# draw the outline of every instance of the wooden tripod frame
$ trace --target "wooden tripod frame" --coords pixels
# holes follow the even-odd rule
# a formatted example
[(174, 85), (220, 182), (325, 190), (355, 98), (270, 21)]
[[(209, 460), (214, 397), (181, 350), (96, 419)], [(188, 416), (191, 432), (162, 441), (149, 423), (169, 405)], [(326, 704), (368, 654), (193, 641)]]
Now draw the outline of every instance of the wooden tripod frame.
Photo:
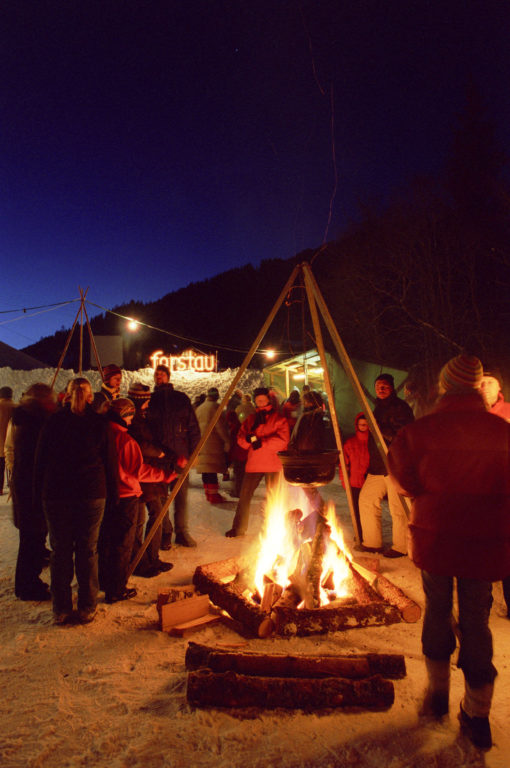
[[(304, 281), (318, 349), (324, 373), (326, 392), (328, 398), (336, 442), (340, 457), (340, 463), (345, 481), (348, 503), (356, 542), (361, 542), (354, 511), (352, 494), (347, 471), (330, 378), (327, 366), (324, 346), (317, 306), (320, 311), (346, 373), (362, 406), (378, 448), (386, 464), (387, 448), (362, 387), (343, 344), (313, 275), (309, 263), (305, 262), (295, 266), (289, 278), (231, 383), (183, 471), (179, 476), (172, 490), (155, 520), (135, 558), (130, 564), (128, 576), (135, 570), (166, 513), (189, 473), (205, 443), (212, 432), (230, 398), (277, 313), (300, 272), (304, 275)], [(406, 512), (405, 502), (402, 500)]]

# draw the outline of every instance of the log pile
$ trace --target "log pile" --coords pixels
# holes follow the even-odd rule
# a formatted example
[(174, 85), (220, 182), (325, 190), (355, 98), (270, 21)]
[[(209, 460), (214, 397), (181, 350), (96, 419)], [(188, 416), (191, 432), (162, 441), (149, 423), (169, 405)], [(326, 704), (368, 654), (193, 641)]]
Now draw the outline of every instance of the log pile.
[(247, 652), (238, 652), (189, 643), (186, 655), (186, 667), (188, 671), (187, 698), (191, 706), (236, 708), (259, 707), (270, 709), (281, 708), (311, 710), (344, 707), (359, 707), (378, 710), (391, 708), (394, 700), (394, 688), (391, 679), (403, 678), (406, 674), (404, 657), (396, 654), (301, 656)]

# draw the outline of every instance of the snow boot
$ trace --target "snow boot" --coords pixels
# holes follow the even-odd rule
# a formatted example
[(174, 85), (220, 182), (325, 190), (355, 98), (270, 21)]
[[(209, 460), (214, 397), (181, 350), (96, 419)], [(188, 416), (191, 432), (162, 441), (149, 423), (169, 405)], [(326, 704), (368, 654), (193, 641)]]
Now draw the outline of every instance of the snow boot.
[(478, 688), (473, 688), (465, 680), (465, 694), (460, 706), (459, 718), (461, 729), (475, 746), (483, 750), (489, 750), (492, 746), (492, 738), (489, 720), (489, 715), (494, 688), (494, 684), (490, 683)]
[(450, 668), (450, 659), (438, 661), (425, 657), (426, 666), (428, 677), (428, 685), (420, 711), (421, 715), (432, 717), (439, 720), (444, 716), (448, 714), (449, 708)]
[(209, 495), (208, 499), (210, 503), (217, 504), (226, 502), (226, 500), (219, 492), (219, 488), (218, 484), (209, 484)]

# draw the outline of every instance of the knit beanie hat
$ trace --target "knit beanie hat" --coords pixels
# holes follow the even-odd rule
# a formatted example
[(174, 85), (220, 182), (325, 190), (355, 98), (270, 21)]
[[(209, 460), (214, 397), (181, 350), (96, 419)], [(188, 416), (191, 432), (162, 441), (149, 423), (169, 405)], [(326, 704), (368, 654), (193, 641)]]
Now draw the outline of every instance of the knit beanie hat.
[(109, 381), (110, 378), (115, 375), (122, 374), (122, 369), (118, 365), (114, 364), (110, 364), (105, 366), (102, 370), (103, 370), (103, 377), (105, 382)]
[(207, 396), (212, 399), (216, 399), (216, 401), (219, 397), (219, 392), (217, 388), (215, 387), (210, 387), (207, 392)]
[(111, 403), (111, 409), (121, 416), (123, 418), (128, 415), (135, 413), (135, 406), (132, 400), (126, 398), (118, 398)]
[(151, 392), (150, 387), (140, 382), (134, 382), (130, 387), (128, 393), (128, 398), (132, 400), (136, 407), (140, 407), (144, 402), (149, 400), (151, 396)]
[(265, 387), (259, 387), (254, 390), (253, 395), (254, 399), (255, 397), (264, 395), (268, 397), (269, 397), (269, 389)]
[(384, 381), (391, 385), (393, 389), (394, 387), (394, 378), (391, 374), (387, 373), (383, 373), (376, 377), (376, 378), (374, 383), (378, 381)]
[(441, 370), (439, 376), (439, 384), (447, 393), (454, 390), (479, 389), (483, 373), (483, 367), (478, 357), (462, 354), (451, 359)]

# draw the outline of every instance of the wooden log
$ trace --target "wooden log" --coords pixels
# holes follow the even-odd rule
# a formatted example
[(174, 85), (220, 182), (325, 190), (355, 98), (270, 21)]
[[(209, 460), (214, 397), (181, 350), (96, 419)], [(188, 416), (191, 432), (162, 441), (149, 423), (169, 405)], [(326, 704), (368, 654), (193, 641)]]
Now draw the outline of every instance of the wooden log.
[[(251, 600), (243, 595), (238, 586), (231, 582), (225, 583), (218, 581), (217, 564), (215, 563), (197, 567), (193, 577), (193, 582), (199, 591), (207, 594), (213, 603), (228, 612), (232, 618), (240, 622), (251, 632), (259, 637), (267, 637), (275, 630), (271, 617)], [(227, 573), (223, 563), (219, 564), (223, 567), (219, 569), (220, 573)]]
[(328, 677), (320, 679), (300, 678), (260, 677), (237, 674), (233, 672), (218, 673), (202, 669), (188, 673), (187, 700), (194, 707), (259, 707), (269, 709), (279, 708), (312, 710), (342, 707), (360, 707), (378, 710), (388, 709), (394, 703), (394, 687), (392, 682), (378, 675), (357, 680)]
[(198, 631), (207, 625), (221, 621), (221, 615), (208, 613), (207, 614), (183, 623), (171, 627), (169, 631), (169, 636), (186, 637)]
[(321, 599), (320, 594), (322, 571), (323, 573), (323, 561), (329, 539), (329, 534), (331, 530), (325, 518), (319, 513), (315, 532), (311, 547), (311, 557), (305, 580), (305, 586), (304, 601), (306, 609), (314, 609), (319, 608)]
[(384, 600), (397, 608), (401, 615), (402, 619), (408, 623), (415, 623), (421, 618), (421, 607), (404, 593), (400, 588), (395, 585), (385, 577), (379, 574), (377, 578), (376, 585), (377, 590)]
[(246, 651), (240, 652), (189, 642), (186, 652), (185, 662), (187, 670), (192, 670), (207, 667), (216, 672), (232, 671), (236, 673), (272, 677), (303, 677), (310, 678), (333, 677), (343, 677), (351, 679), (357, 679), (377, 674), (387, 678), (400, 679), (406, 676), (405, 657), (401, 654), (375, 654), (323, 655), (319, 656), (307, 655), (268, 654)]
[(297, 610), (285, 607), (279, 604), (274, 607), (271, 616), (276, 634), (287, 636), (302, 636), (317, 633), (323, 633), (376, 625), (385, 625), (401, 622), (401, 615), (397, 608), (381, 600), (377, 602), (360, 605), (345, 606), (336, 610), (331, 610), (326, 607), (311, 610), (307, 609)]
[(364, 605), (379, 601), (382, 597), (378, 593), (356, 569), (356, 568), (350, 561), (349, 563), (351, 578), (351, 582), (350, 591), (356, 599), (359, 604)]

